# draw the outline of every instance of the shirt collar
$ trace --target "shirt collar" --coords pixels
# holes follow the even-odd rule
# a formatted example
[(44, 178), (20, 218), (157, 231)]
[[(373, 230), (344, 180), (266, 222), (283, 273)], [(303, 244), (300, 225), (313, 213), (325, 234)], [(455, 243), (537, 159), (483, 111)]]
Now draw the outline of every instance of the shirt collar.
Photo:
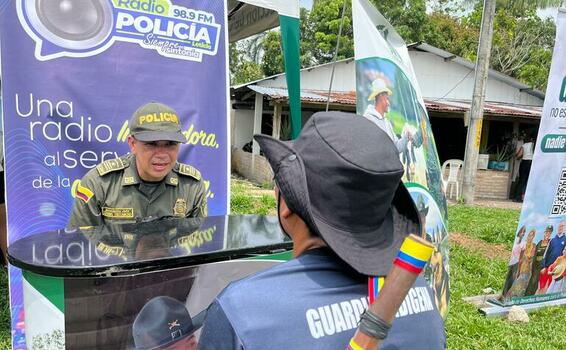
[[(143, 181), (140, 179), (136, 164), (136, 160), (134, 156), (129, 158), (129, 164), (124, 171), (124, 174), (122, 182), (122, 186), (136, 185)], [(167, 175), (163, 181), (165, 184), (177, 187), (179, 182), (178, 176), (175, 172), (171, 170)]]
[(137, 170), (135, 156), (130, 156), (132, 157), (128, 157), (129, 162), (129, 166), (125, 167), (124, 174), (122, 182), (122, 186), (136, 185), (140, 183), (140, 179)]

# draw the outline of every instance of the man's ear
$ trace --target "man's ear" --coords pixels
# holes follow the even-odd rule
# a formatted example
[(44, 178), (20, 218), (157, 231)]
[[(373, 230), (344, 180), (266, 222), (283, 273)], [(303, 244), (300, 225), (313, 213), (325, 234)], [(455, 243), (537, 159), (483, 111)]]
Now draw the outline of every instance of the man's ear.
[(286, 203), (284, 198), (278, 190), (279, 202), (279, 212), (280, 216), (286, 219), (290, 217), (293, 213), (289, 208)]
[(135, 152), (135, 140), (133, 136), (129, 135), (127, 139), (127, 142), (131, 152), (132, 153), (134, 154)]

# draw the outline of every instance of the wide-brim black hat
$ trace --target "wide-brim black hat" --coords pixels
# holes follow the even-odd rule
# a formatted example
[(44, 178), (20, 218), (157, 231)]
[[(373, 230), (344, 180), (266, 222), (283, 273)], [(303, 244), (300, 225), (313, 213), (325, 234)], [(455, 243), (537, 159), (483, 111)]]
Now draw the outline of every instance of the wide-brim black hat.
[(158, 296), (147, 302), (135, 318), (132, 328), (132, 333), (134, 340), (136, 350), (153, 350), (165, 348), (177, 342), (190, 336), (203, 326), (204, 320), (206, 316), (206, 310), (202, 311), (192, 318), (183, 303), (169, 296)]
[(364, 118), (353, 114), (337, 112), (320, 112), (313, 115), (305, 125), (299, 137), (294, 141), (283, 142), (264, 135), (254, 135), (274, 171), (276, 183), (289, 208), (303, 219), (314, 234), (318, 234), (338, 256), (362, 275), (386, 276), (405, 237), (411, 233), (421, 235), (421, 224), (419, 214), (409, 193), (401, 181), (404, 172), (397, 149), (388, 135), (376, 125)]

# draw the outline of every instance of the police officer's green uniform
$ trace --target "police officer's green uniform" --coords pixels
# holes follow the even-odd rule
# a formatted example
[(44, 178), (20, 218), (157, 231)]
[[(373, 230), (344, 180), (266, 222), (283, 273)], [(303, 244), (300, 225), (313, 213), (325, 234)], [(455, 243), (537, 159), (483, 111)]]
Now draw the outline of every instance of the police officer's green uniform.
[[(68, 226), (73, 227), (96, 226), (108, 221), (116, 222), (118, 220), (131, 222), (168, 216), (187, 217), (202, 217), (207, 215), (206, 190), (200, 172), (190, 165), (177, 163), (161, 182), (156, 183), (143, 181), (139, 176), (134, 155), (128, 155), (103, 162), (86, 174), (75, 191), (76, 196)], [(166, 140), (185, 143), (186, 139), (182, 132), (176, 112), (163, 104), (153, 102), (140, 107), (134, 114), (130, 124), (131, 134), (138, 140), (146, 142), (157, 140)]]
[(138, 221), (142, 219), (156, 218), (168, 216), (189, 217), (201, 217), (207, 215), (206, 191), (199, 171), (189, 165), (177, 163), (164, 180), (157, 184), (148, 184), (141, 180), (136, 169), (135, 157), (131, 154), (113, 160), (105, 161), (87, 173), (81, 181), (76, 191), (77, 195), (72, 211), (69, 226), (95, 226), (100, 225), (109, 220), (121, 220)]

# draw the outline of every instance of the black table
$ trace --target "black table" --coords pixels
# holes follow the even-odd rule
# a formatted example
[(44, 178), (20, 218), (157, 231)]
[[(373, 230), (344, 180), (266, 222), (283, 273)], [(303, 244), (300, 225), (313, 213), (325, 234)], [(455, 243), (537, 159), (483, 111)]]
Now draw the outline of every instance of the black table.
[(26, 237), (11, 244), (8, 251), (9, 262), (23, 270), (23, 282), (26, 341), (29, 349), (32, 344), (58, 343), (64, 349), (129, 349), (133, 347), (132, 324), (140, 309), (151, 299), (158, 296), (170, 296), (184, 303), (191, 316), (200, 315), (220, 291), (230, 282), (290, 258), (291, 241), (281, 233), (276, 217), (246, 215), (209, 217), (204, 219), (188, 219), (168, 218), (147, 222), (107, 225), (85, 230), (59, 230)]

